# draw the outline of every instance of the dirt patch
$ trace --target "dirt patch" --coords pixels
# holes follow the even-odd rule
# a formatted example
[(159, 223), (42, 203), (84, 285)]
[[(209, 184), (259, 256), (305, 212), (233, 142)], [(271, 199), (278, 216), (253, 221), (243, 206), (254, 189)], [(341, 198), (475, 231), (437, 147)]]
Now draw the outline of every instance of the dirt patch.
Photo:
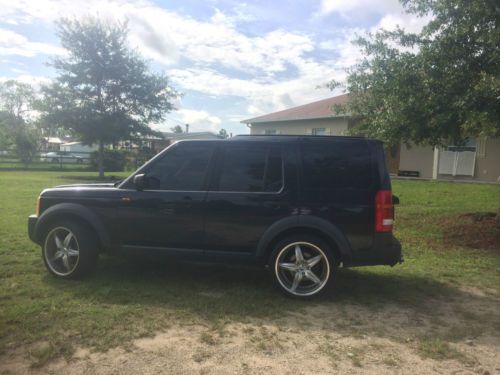
[(488, 212), (478, 212), (476, 213), (469, 213), (442, 219), (437, 224), (443, 231), (443, 235), (444, 245), (447, 247), (454, 246), (466, 247), (474, 249), (485, 249), (500, 254), (500, 213)]
[[(2, 374), (132, 374), (327, 374), (331, 373), (354, 374), (500, 374), (500, 364), (497, 354), (500, 347), (500, 338), (492, 331), (481, 331), (476, 335), (472, 331), (462, 334), (458, 331), (478, 320), (478, 317), (466, 317), (460, 313), (461, 309), (476, 310), (494, 320), (498, 318), (497, 305), (470, 303), (464, 299), (461, 303), (442, 300), (428, 300), (434, 315), (428, 315), (425, 310), (388, 304), (378, 307), (368, 307), (353, 303), (345, 303), (340, 306), (330, 303), (314, 304), (304, 310), (271, 320), (255, 319), (244, 322), (177, 323), (153, 337), (138, 339), (127, 345), (102, 352), (79, 348), (69, 360), (63, 358), (53, 361), (38, 369), (30, 368), (30, 361), (21, 353), (12, 353), (0, 359)], [(434, 337), (446, 337), (445, 328), (454, 336), (445, 341)]]
[(461, 343), (453, 345), (453, 350), (463, 354), (467, 360), (451, 357), (441, 361), (422, 357), (413, 342), (404, 343), (382, 338), (368, 336), (350, 337), (320, 330), (312, 334), (305, 335), (299, 331), (285, 331), (278, 325), (235, 324), (226, 327), (226, 333), (213, 344), (204, 343), (200, 338), (207, 329), (201, 326), (181, 327), (172, 328), (152, 338), (136, 340), (130, 349), (116, 348), (103, 353), (92, 353), (84, 349), (79, 350), (75, 356), (68, 361), (62, 359), (55, 361), (40, 369), (30, 369), (24, 361), (12, 358), (3, 362), (4, 373), (63, 374), (220, 374), (326, 374), (331, 373), (354, 374), (399, 374), (403, 373), (424, 374), (446, 373), (473, 374), (497, 373), (500, 365), (495, 358), (498, 342), (497, 338), (483, 337), (475, 339), (472, 344)]

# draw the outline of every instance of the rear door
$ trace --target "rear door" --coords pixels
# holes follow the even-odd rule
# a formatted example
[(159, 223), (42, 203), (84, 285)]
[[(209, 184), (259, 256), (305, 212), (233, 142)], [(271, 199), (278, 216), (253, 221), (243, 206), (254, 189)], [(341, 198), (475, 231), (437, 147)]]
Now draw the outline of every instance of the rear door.
[(284, 181), (293, 178), (288, 172), (285, 177), (285, 160), (286, 146), (278, 143), (250, 141), (230, 141), (221, 143), (215, 171), (207, 197), (207, 203), (205, 231), (205, 247), (207, 257), (215, 256), (219, 253), (229, 253), (250, 254), (255, 250), (259, 240), (267, 228), (281, 218), (290, 215), (291, 209), (291, 201), (293, 181)]

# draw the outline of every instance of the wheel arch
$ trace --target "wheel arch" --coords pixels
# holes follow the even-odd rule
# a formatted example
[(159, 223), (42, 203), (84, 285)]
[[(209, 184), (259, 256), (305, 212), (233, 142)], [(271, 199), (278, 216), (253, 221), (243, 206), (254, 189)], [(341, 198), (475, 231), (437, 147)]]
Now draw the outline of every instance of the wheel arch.
[(63, 218), (72, 219), (85, 225), (95, 233), (99, 242), (101, 249), (109, 247), (111, 243), (110, 238), (101, 220), (98, 216), (89, 209), (79, 204), (73, 203), (61, 203), (50, 207), (44, 211), (37, 221), (34, 233), (38, 243), (43, 243), (43, 236), (47, 229), (49, 224), (54, 221)]
[(347, 260), (351, 257), (351, 248), (348, 241), (340, 229), (333, 224), (319, 217), (314, 216), (296, 215), (298, 216), (284, 218), (270, 226), (261, 238), (257, 246), (256, 257), (266, 262), (271, 253), (273, 248), (278, 242), (287, 237), (298, 233), (316, 236), (324, 241), (330, 246), (339, 262)]

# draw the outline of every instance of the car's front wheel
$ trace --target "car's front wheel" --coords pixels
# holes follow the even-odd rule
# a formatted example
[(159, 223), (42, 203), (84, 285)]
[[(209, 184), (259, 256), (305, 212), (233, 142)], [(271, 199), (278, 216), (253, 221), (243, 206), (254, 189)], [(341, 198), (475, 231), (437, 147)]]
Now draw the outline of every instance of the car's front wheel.
[(98, 242), (95, 234), (84, 225), (77, 222), (69, 221), (65, 221), (60, 223), (54, 223), (48, 228), (42, 248), (42, 253), (45, 264), (50, 273), (61, 278), (77, 278), (85, 276), (95, 268), (98, 258)]
[(311, 236), (294, 236), (279, 242), (275, 247), (272, 253), (269, 266), (272, 271), (276, 285), (287, 295), (296, 297), (307, 298), (317, 295), (329, 287), (332, 282), (335, 270), (335, 261), (333, 253), (328, 245), (319, 239)]

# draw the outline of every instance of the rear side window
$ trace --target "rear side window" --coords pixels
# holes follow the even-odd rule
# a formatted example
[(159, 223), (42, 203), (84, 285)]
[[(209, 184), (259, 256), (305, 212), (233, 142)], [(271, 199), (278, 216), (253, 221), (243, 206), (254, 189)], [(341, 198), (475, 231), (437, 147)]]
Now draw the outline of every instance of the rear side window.
[(218, 191), (239, 192), (277, 192), (282, 189), (283, 181), (283, 167), (281, 149), (278, 145), (240, 144), (226, 145), (223, 151), (222, 160), (220, 164), (220, 173), (218, 187)]
[(371, 166), (371, 155), (370, 150), (366, 142), (342, 140), (344, 141), (315, 142), (307, 143), (301, 145), (303, 172), (303, 184), (305, 188), (318, 189), (336, 189), (349, 188), (364, 189), (370, 187), (373, 181)]
[(180, 143), (167, 152), (161, 159), (155, 162), (146, 174), (146, 189), (151, 190), (168, 190), (191, 191), (197, 191), (202, 189), (210, 159), (214, 149), (213, 145), (205, 143), (196, 143)]

